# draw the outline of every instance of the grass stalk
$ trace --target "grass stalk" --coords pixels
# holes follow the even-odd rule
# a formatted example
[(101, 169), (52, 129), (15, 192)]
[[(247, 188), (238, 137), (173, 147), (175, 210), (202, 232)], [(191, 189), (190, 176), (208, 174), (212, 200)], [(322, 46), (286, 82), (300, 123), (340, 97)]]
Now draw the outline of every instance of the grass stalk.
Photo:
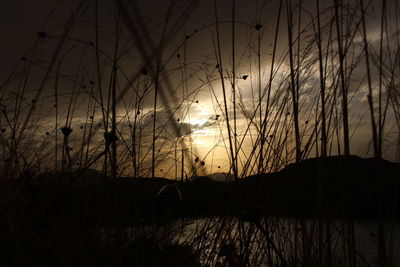
[(220, 76), (222, 88), (224, 103), (225, 113), (227, 128), (229, 143), (229, 148), (231, 159), (231, 164), (235, 179), (238, 179), (237, 167), (235, 164), (235, 158), (234, 149), (232, 141), (231, 125), (230, 124), (229, 118), (227, 101), (225, 85), (223, 73), (223, 69), (221, 47), (220, 42), (219, 23), (218, 14), (217, 1), (215, 0), (214, 2), (214, 6), (216, 25), (216, 29), (217, 47), (215, 52), (216, 54), (217, 59), (218, 69)]
[(346, 83), (344, 64), (345, 57), (343, 52), (342, 33), (341, 24), (342, 22), (341, 17), (339, 14), (339, 8), (342, 9), (342, 8), (339, 2), (341, 0), (334, 0), (335, 18), (336, 26), (337, 40), (339, 60), (339, 69), (341, 92), (342, 115), (343, 131), (343, 137), (344, 153), (346, 156), (351, 154), (350, 153), (349, 126), (348, 123), (348, 89)]
[[(297, 162), (301, 162), (301, 146), (299, 125), (298, 112), (298, 108), (299, 90), (298, 85), (296, 82), (296, 72), (294, 64), (294, 60), (293, 47), (294, 44), (293, 39), (293, 13), (291, 0), (286, 0), (287, 8), (287, 20), (288, 42), (289, 57), (290, 69), (290, 75), (291, 81), (289, 86), (292, 97), (292, 109), (293, 121), (295, 133), (295, 145), (296, 153), (295, 157)], [(300, 40), (297, 41), (300, 42)]]
[[(379, 139), (378, 141), (377, 129), (375, 119), (373, 100), (373, 95), (371, 79), (371, 75), (369, 55), (369, 50), (368, 43), (366, 26), (365, 17), (365, 12), (363, 0), (360, 0), (361, 14), (363, 34), (363, 41), (366, 64), (366, 68), (368, 85), (368, 101), (370, 112), (371, 123), (371, 127), (373, 143), (374, 156), (379, 158), (381, 157), (380, 153), (380, 149), (378, 147)], [(379, 118), (380, 116), (380, 110), (379, 112)]]

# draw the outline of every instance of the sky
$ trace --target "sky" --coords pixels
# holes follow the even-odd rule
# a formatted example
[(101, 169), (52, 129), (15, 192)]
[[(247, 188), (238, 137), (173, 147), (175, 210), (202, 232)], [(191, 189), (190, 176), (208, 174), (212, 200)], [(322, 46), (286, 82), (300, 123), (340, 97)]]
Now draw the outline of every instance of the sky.
[[(105, 162), (96, 159), (104, 150), (104, 132), (110, 131), (111, 107), (111, 90), (115, 80), (119, 163), (118, 169), (122, 175), (151, 175), (154, 128), (156, 176), (174, 177), (182, 174), (182, 155), (185, 175), (232, 171), (232, 149), (237, 157), (238, 171), (247, 175), (257, 172), (261, 140), (263, 144), (263, 169), (273, 172), (294, 160), (294, 138), (288, 34), (288, 11), (293, 10), (292, 49), (298, 84), (299, 123), (301, 138), (301, 149), (307, 158), (320, 154), (320, 80), (316, 34), (316, 1), (283, 1), (278, 25), (279, 1), (158, 1), (136, 1), (136, 5), (124, 5), (125, 1), (97, 1), (97, 43), (96, 38), (96, 12), (95, 1), (51, 1), (5, 0), (0, 3), (0, 24), (3, 40), (0, 45), (2, 93), (1, 103), (5, 111), (0, 123), (5, 132), (5, 144), (11, 133), (21, 131), (20, 151), (35, 151), (31, 156), (26, 156), (25, 164), (43, 168), (76, 167), (89, 166), (102, 169)], [(383, 138), (384, 158), (396, 160), (398, 127), (388, 88), (398, 80), (398, 71), (394, 67), (397, 59), (395, 1), (388, 1), (382, 55), (385, 71), (379, 69), (380, 22), (381, 8), (380, 1), (374, 1), (366, 7), (366, 32), (371, 58), (370, 66), (373, 91), (374, 115), (378, 122), (379, 88), (383, 88), (380, 102), (387, 105)], [(367, 99), (368, 91), (361, 19), (358, 9), (343, 7), (340, 11), (342, 15), (342, 39), (346, 50), (345, 71), (348, 90), (349, 119), (352, 154), (372, 157), (370, 117)], [(320, 1), (321, 31), (327, 93), (329, 155), (343, 153), (339, 72), (333, 8), (331, 1)], [(73, 130), (66, 143), (60, 130), (64, 126)], [(260, 130), (265, 116), (267, 121), (264, 137), (260, 139)], [(156, 86), (158, 96), (154, 113), (154, 95)], [(233, 3), (236, 23), (232, 25)], [(358, 1), (349, 1), (352, 7), (358, 6)], [(118, 12), (117, 4), (122, 2), (123, 8)], [(115, 73), (113, 67), (115, 62), (119, 66)]]
[(2, 63), (1, 66), (1, 77), (3, 78), (7, 75), (18, 60), (32, 45), (36, 38), (36, 32), (40, 31), (43, 22), (43, 18), (50, 12), (50, 3), (55, 1), (41, 1), (37, 2), (29, 1), (12, 1), (7, 0), (1, 2), (0, 28), (2, 33), (1, 52)]

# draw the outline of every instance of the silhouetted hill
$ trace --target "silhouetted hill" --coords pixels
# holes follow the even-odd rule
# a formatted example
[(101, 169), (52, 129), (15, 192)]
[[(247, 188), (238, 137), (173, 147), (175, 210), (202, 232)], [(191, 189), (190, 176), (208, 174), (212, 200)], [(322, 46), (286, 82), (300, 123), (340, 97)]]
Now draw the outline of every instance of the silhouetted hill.
[(197, 217), (210, 216), (245, 216), (250, 212), (256, 213), (260, 216), (298, 216), (302, 217), (315, 216), (376, 218), (381, 214), (392, 217), (399, 217), (396, 206), (399, 201), (398, 195), (400, 176), (400, 165), (379, 159), (364, 159), (354, 156), (347, 157), (338, 156), (334, 157), (309, 159), (297, 164), (291, 164), (277, 173), (256, 175), (230, 182), (219, 182), (207, 177), (201, 177), (182, 183), (160, 178), (120, 178), (113, 180), (94, 170), (82, 171), (78, 170), (32, 178), (23, 178), (11, 181), (3, 180), (0, 205), (16, 219), (24, 217), (33, 225), (41, 224), (46, 218), (68, 222), (72, 219), (80, 221), (87, 225), (125, 225), (163, 223), (181, 216)]
[(207, 176), (207, 177), (214, 181), (221, 182), (229, 182), (234, 181), (234, 176), (232, 174), (224, 173), (214, 173)]

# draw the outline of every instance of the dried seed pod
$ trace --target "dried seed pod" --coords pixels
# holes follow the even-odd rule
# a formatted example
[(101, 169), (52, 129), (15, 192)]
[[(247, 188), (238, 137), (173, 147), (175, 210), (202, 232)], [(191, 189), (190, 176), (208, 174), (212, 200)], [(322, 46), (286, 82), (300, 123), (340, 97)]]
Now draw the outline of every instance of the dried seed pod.
[(105, 140), (107, 145), (117, 142), (119, 140), (117, 136), (115, 136), (117, 135), (111, 132), (105, 132), (104, 135)]
[(61, 131), (64, 136), (67, 137), (71, 134), (72, 130), (71, 128), (66, 126), (66, 127), (61, 128)]
[(48, 37), (47, 33), (42, 31), (43, 32), (38, 32), (37, 35), (42, 39), (46, 39)]

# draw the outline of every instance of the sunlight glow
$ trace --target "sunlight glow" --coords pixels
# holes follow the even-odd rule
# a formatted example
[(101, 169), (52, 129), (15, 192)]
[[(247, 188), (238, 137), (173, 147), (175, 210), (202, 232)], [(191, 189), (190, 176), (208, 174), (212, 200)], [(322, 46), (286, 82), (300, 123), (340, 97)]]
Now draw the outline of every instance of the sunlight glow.
[(190, 121), (188, 121), (191, 125), (196, 126), (200, 126), (204, 124), (208, 121), (208, 118), (202, 118), (192, 119), (191, 117)]

